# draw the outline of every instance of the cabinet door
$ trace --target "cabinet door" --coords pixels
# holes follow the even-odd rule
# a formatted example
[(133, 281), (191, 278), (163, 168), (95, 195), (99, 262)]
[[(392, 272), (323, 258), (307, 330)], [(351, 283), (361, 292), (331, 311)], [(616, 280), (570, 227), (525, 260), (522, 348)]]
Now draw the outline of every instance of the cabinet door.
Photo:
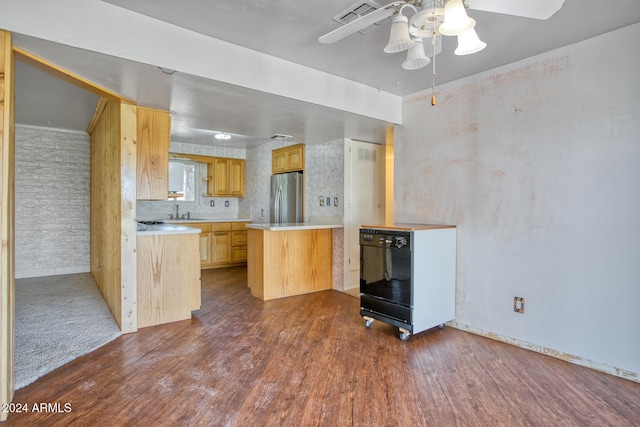
[(137, 200), (166, 200), (168, 196), (168, 167), (170, 136), (170, 116), (169, 112), (137, 107), (136, 116), (137, 129), (136, 133), (137, 179)]
[(287, 170), (292, 171), (299, 170), (303, 170), (304, 166), (304, 160), (303, 149), (301, 145), (297, 145), (290, 148), (287, 152)]
[(229, 195), (236, 197), (244, 197), (244, 171), (245, 161), (242, 159), (231, 159), (228, 161), (229, 167)]
[(211, 244), (212, 250), (212, 264), (225, 264), (231, 262), (231, 232), (227, 231), (215, 231), (211, 233), (212, 235), (212, 240)]
[(285, 172), (287, 169), (287, 158), (286, 151), (281, 149), (277, 149), (272, 151), (272, 173), (275, 174)]
[(214, 184), (214, 189), (213, 194), (217, 196), (224, 196), (229, 195), (229, 183), (229, 166), (230, 164), (229, 159), (223, 158), (215, 158), (213, 164), (214, 172), (213, 176)]

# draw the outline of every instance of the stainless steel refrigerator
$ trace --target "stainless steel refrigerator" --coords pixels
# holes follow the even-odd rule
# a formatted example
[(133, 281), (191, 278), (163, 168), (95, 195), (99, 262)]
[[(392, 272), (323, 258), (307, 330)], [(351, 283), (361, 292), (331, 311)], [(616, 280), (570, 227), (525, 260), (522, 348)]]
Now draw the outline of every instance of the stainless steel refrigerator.
[(291, 173), (277, 174), (271, 176), (270, 223), (291, 223), (302, 222), (303, 190), (303, 177), (301, 172), (292, 172)]

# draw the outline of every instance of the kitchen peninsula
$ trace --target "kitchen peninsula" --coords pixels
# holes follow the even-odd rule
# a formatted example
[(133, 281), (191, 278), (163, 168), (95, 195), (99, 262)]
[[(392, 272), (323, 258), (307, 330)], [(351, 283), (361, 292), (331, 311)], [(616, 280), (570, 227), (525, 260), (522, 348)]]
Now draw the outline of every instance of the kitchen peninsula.
[(137, 310), (138, 328), (187, 319), (191, 318), (191, 311), (200, 309), (201, 303), (201, 292), (199, 239), (200, 229), (171, 224), (159, 224), (142, 227), (137, 233)]
[(283, 224), (247, 224), (248, 238), (248, 253), (247, 270), (248, 284), (252, 294), (260, 299), (267, 300), (331, 289), (333, 285), (333, 228), (343, 228), (341, 224), (287, 223)]

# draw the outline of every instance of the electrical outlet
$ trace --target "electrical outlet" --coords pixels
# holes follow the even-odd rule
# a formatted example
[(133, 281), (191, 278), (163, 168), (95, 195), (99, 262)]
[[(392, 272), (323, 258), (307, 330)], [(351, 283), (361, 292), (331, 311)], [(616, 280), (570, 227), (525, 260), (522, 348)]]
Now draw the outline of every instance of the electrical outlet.
[(525, 312), (525, 299), (521, 297), (514, 297), (514, 312), (522, 314)]
[(333, 201), (334, 207), (336, 207), (338, 206), (338, 197), (334, 197), (334, 203)]
[(325, 202), (325, 201), (324, 197), (320, 196), (319, 199), (319, 203), (321, 207), (323, 207)]
[(326, 204), (327, 206), (331, 206), (331, 197), (326, 197)]
[(225, 207), (229, 207), (229, 201), (225, 201)]
[(215, 202), (214, 200), (210, 200), (210, 207), (215, 207)]

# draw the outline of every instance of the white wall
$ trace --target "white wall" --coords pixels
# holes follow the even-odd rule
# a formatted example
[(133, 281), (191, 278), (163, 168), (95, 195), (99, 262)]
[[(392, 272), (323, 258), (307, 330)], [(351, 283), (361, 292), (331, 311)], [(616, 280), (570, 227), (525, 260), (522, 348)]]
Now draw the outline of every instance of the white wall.
[(90, 270), (90, 143), (88, 134), (52, 129), (29, 127), (17, 125), (15, 137), (15, 239), (16, 253), (15, 266), (16, 278), (87, 272)]
[[(640, 312), (635, 305), (640, 299), (640, 51), (636, 43), (640, 38), (640, 23), (608, 34), (465, 79), (437, 87), (437, 106), (430, 106), (431, 92), (418, 93), (403, 99), (403, 125), (395, 129), (395, 213), (397, 222), (450, 223), (458, 226), (458, 252), (456, 317), (459, 327), (494, 335), (555, 355), (637, 380), (640, 372)], [(525, 297), (525, 314), (513, 313), (513, 296)]]

